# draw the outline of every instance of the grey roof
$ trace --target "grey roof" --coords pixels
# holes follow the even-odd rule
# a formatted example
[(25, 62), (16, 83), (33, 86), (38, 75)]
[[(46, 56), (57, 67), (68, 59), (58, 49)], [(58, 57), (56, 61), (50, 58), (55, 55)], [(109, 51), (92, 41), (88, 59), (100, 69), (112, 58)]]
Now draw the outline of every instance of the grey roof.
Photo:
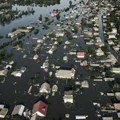
[(73, 95), (73, 90), (68, 90), (70, 91), (65, 91), (64, 94), (67, 95)]
[(13, 110), (11, 115), (18, 115), (22, 116), (22, 114), (24, 110), (25, 106), (21, 105), (16, 105)]
[(50, 93), (51, 89), (49, 83), (46, 82), (42, 84), (39, 91), (42, 93)]
[(7, 108), (3, 108), (0, 112), (0, 117), (4, 118), (7, 114), (8, 113), (8, 109)]

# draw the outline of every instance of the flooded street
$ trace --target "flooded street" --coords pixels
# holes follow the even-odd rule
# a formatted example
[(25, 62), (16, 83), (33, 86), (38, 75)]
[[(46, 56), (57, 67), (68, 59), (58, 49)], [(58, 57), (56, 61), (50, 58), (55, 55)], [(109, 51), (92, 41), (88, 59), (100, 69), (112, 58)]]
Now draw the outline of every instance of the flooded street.
[[(102, 106), (111, 103), (111, 97), (107, 96), (107, 92), (112, 92), (110, 85), (104, 80), (105, 76), (105, 70), (106, 66), (101, 62), (103, 58), (107, 59), (106, 55), (96, 57), (94, 54), (95, 50), (91, 48), (95, 48), (98, 49), (102, 46), (97, 45), (96, 38), (101, 38), (102, 44), (108, 45), (105, 42), (102, 20), (102, 14), (98, 13), (91, 15), (94, 10), (89, 8), (87, 4), (83, 3), (79, 0), (72, 0), (73, 7), (71, 7), (68, 11), (63, 9), (68, 8), (70, 4), (70, 0), (61, 0), (60, 4), (52, 5), (46, 7), (44, 6), (40, 7), (36, 5), (32, 6), (25, 6), (13, 5), (11, 9), (25, 10), (29, 7), (33, 8), (35, 12), (33, 15), (22, 16), (22, 18), (17, 19), (8, 24), (5, 24), (5, 26), (0, 25), (0, 35), (7, 35), (13, 28), (26, 27), (30, 25), (34, 28), (39, 30), (37, 34), (35, 34), (35, 31), (26, 32), (24, 36), (18, 40), (17, 36), (9, 38), (5, 37), (1, 40), (0, 45), (4, 45), (5, 42), (16, 41), (22, 41), (22, 47), (16, 46), (13, 47), (12, 43), (2, 49), (6, 50), (4, 51), (12, 52), (12, 57), (2, 61), (0, 65), (0, 70), (2, 70), (10, 61), (14, 61), (13, 69), (9, 68), (10, 70), (6, 76), (0, 76), (0, 104), (4, 104), (8, 106), (10, 115), (15, 105), (20, 104), (25, 105), (26, 109), (31, 111), (35, 102), (36, 103), (42, 97), (46, 98), (47, 103), (48, 107), (48, 111), (46, 116), (43, 120), (75, 120), (76, 115), (81, 115), (87, 116), (87, 120), (104, 120), (101, 118), (107, 114), (102, 111)], [(74, 78), (68, 79), (62, 79), (56, 76), (56, 71), (59, 71), (59, 69), (65, 70), (69, 70), (74, 67), (75, 73)], [(53, 85), (57, 85), (58, 89), (54, 96), (52, 92), (49, 94), (40, 94), (40, 86), (45, 82), (49, 82), (51, 89)], [(63, 97), (66, 90), (72, 88), (73, 92), (73, 103), (69, 109), (64, 102)], [(60, 13), (60, 20), (55, 17), (51, 17), (50, 14), (55, 9), (61, 10)], [(48, 25), (48, 29), (43, 29), (43, 27), (47, 22), (45, 24), (45, 18), (47, 15), (51, 22), (52, 21), (50, 25)], [(17, 77), (12, 74), (13, 71), (22, 70), (23, 71), (21, 77)], [(82, 58), (77, 57), (77, 52), (85, 52), (85, 56)], [(97, 34), (99, 35), (93, 36), (94, 29), (92, 30), (93, 27), (98, 27)], [(41, 14), (44, 20), (41, 23), (37, 20)], [(117, 58), (116, 52), (112, 52), (112, 49), (109, 51)], [(82, 85), (83, 81), (87, 81), (88, 85)], [(90, 19), (95, 21), (93, 23), (87, 18), (92, 18)], [(83, 27), (82, 24), (87, 25), (87, 28)], [(69, 118), (64, 117), (67, 114), (69, 114)], [(95, 103), (100, 104), (100, 106), (94, 105)], [(79, 32), (75, 32), (75, 27), (78, 31)], [(5, 119), (10, 120), (9, 116)], [(70, 34), (72, 35), (72, 39), (70, 39)], [(25, 118), (21, 118), (21, 120), (26, 120)], [(88, 53), (92, 51), (91, 55)], [(87, 21), (88, 24), (83, 22)], [(76, 27), (77, 24), (81, 24), (77, 26), (77, 28)], [(93, 26), (90, 29), (89, 26)], [(110, 64), (111, 66), (113, 67), (111, 62)]]

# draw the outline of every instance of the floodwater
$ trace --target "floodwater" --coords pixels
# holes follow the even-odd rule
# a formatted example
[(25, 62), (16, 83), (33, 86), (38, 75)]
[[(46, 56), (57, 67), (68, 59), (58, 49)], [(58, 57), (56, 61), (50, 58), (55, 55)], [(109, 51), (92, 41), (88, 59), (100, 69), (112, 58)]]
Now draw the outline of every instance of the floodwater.
[[(33, 51), (30, 44), (35, 43), (37, 42), (31, 38), (36, 37), (40, 37), (44, 35), (46, 33), (52, 31), (50, 30), (54, 28), (54, 25), (51, 29), (43, 31), (40, 28), (40, 32), (41, 33), (36, 36), (32, 36), (28, 39), (27, 37), (24, 37), (25, 41), (24, 42), (25, 50), (21, 51), (17, 51), (13, 49), (12, 48), (13, 56), (10, 60), (14, 60), (16, 64), (15, 69), (19, 68), (23, 66), (27, 66), (27, 71), (25, 72), (21, 78), (10, 76), (5, 77), (5, 81), (6, 82), (0, 84), (0, 102), (6, 104), (11, 107), (10, 108), (10, 113), (14, 106), (14, 105), (22, 103), (23, 104), (29, 109), (31, 110), (33, 105), (39, 98), (40, 97), (35, 95), (39, 93), (39, 87), (35, 87), (34, 84), (38, 84), (41, 85), (45, 80), (50, 81), (51, 85), (56, 84), (57, 80), (58, 82), (58, 90), (59, 92), (54, 96), (49, 95), (48, 104), (48, 111), (47, 116), (44, 120), (63, 120), (65, 116), (66, 112), (67, 113), (71, 114), (69, 120), (73, 120), (75, 119), (75, 115), (88, 115), (88, 116), (87, 120), (101, 120), (101, 118), (99, 118), (98, 119), (96, 110), (93, 106), (93, 102), (104, 103), (108, 103), (112, 102), (107, 98), (109, 97), (104, 96), (101, 98), (100, 92), (103, 92), (110, 91), (109, 85), (105, 82), (104, 81), (100, 82), (95, 82), (91, 79), (88, 78), (90, 74), (89, 70), (83, 67), (81, 67), (79, 62), (75, 62), (75, 57), (74, 55), (70, 55), (68, 54), (71, 48), (73, 48), (77, 50), (81, 49), (75, 45), (77, 44), (75, 43), (82, 45), (85, 49), (87, 46), (82, 37), (80, 37), (71, 41), (71, 45), (70, 47), (68, 46), (64, 51), (64, 43), (68, 39), (64, 38), (62, 43), (58, 48), (53, 55), (49, 55), (46, 51), (50, 50), (45, 48), (49, 47), (50, 41), (44, 41), (45, 45), (42, 44), (41, 46), (39, 55), (40, 57), (38, 62), (32, 60), (33, 54), (31, 54)], [(69, 66), (73, 65), (76, 66), (76, 72), (75, 77), (80, 75), (81, 74), (82, 74), (84, 79), (89, 81), (90, 88), (81, 90), (83, 94), (75, 95), (74, 96), (74, 103), (72, 108), (68, 109), (65, 108), (63, 101), (64, 89), (66, 85), (66, 80), (64, 80), (58, 79), (53, 76), (53, 78), (49, 78), (48, 76), (48, 72), (52, 71), (54, 75), (55, 74), (55, 70), (51, 67), (49, 68), (47, 72), (40, 68), (48, 55), (50, 65), (52, 62), (53, 64), (53, 60), (57, 60), (57, 65), (64, 66)], [(45, 16), (49, 14), (53, 9), (60, 9), (68, 6), (69, 5), (69, 1), (65, 0), (61, 0), (61, 4), (52, 6), (44, 7), (34, 7), (35, 11), (36, 11), (34, 15), (29, 16), (25, 16), (20, 19), (16, 20), (12, 22), (8, 25), (2, 26), (0, 26), (0, 34), (7, 34), (12, 28), (21, 26), (28, 25), (32, 22), (36, 22), (38, 18), (39, 15), (41, 14)], [(30, 79), (36, 74), (34, 73), (39, 73), (40, 75), (39, 79), (35, 80), (33, 85), (32, 83), (32, 85), (31, 96), (27, 93), (30, 86)], [(68, 55), (69, 61), (66, 65), (62, 59), (63, 55)], [(16, 9), (17, 6), (20, 9), (26, 9), (27, 6), (19, 6), (15, 5), (12, 9)], [(23, 59), (23, 54), (28, 54), (27, 58)], [(1, 82), (4, 78), (0, 76), (0, 78)], [(29, 33), (25, 36), (29, 36), (30, 34)], [(96, 86), (92, 85), (96, 83)], [(77, 2), (78, 0), (74, 1)]]
[[(57, 9), (61, 10), (61, 9), (69, 7), (69, 1), (71, 0), (61, 0), (60, 3), (61, 4), (52, 5), (45, 7), (46, 6), (41, 7), (37, 6), (32, 6), (35, 11), (36, 12), (32, 15), (23, 16), (22, 18), (12, 21), (10, 24), (6, 24), (5, 26), (0, 25), (0, 35), (2, 35), (6, 34), (12, 30), (14, 28), (20, 27), (22, 26), (26, 26), (30, 24), (31, 23), (37, 22), (38, 19), (41, 14), (43, 17), (43, 18), (48, 15), (55, 9)], [(27, 10), (28, 7), (32, 7), (30, 6), (22, 6), (14, 5), (13, 8), (15, 11), (17, 7), (18, 10)], [(74, 0), (73, 1), (73, 4), (76, 4), (79, 0), (74, 1)]]

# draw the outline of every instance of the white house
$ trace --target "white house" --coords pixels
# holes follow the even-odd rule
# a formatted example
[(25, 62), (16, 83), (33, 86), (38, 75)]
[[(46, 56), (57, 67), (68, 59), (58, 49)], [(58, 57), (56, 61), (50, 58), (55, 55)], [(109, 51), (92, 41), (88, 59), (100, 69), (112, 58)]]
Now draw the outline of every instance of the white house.
[(46, 82), (42, 84), (39, 91), (41, 93), (50, 93), (51, 91), (50, 85)]
[(25, 106), (23, 105), (16, 105), (13, 110), (11, 115), (17, 115), (22, 116), (23, 112), (25, 108)]
[(96, 55), (99, 56), (103, 56), (104, 54), (104, 52), (100, 49), (102, 48), (98, 48), (96, 51)]
[(73, 103), (73, 91), (71, 90), (69, 91), (65, 91), (64, 94), (63, 99), (65, 104), (66, 103)]
[(81, 83), (81, 87), (85, 88), (89, 88), (89, 84), (88, 81), (84, 80), (86, 81), (82, 81)]
[(112, 68), (112, 72), (114, 73), (118, 73), (119, 75), (120, 71), (120, 68), (116, 68), (118, 67), (114, 68), (116, 67)]
[(6, 76), (8, 72), (8, 70), (6, 69), (2, 70), (0, 70), (0, 76)]
[(113, 120), (113, 117), (102, 117), (102, 120)]

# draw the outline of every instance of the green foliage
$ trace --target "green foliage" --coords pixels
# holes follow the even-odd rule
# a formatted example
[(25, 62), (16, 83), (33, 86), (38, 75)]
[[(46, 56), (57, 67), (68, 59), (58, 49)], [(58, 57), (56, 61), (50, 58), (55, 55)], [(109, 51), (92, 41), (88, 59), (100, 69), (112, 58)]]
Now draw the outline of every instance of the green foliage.
[(71, 40), (73, 39), (73, 37), (71, 33), (69, 31), (65, 30), (65, 34), (68, 39)]
[(42, 21), (42, 15), (40, 15), (39, 18), (40, 21)]
[(34, 33), (36, 36), (39, 32), (39, 30), (37, 29), (36, 30), (35, 28)]

